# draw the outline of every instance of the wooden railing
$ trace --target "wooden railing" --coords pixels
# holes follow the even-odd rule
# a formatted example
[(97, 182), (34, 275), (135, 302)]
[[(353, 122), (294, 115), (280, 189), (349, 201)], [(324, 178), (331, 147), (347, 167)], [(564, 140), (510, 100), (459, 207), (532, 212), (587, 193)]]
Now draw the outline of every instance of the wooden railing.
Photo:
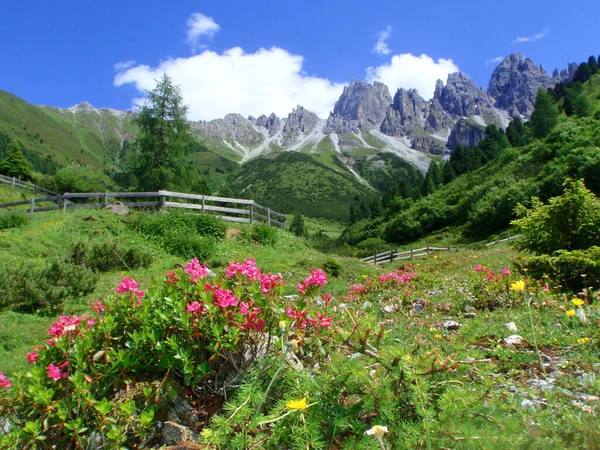
[[(363, 261), (370, 264), (381, 264), (401, 260), (427, 256), (434, 252), (447, 251), (456, 251), (467, 250), (466, 246), (465, 248), (440, 247), (432, 247), (427, 244), (426, 247), (404, 251), (400, 252), (396, 250), (390, 250), (382, 253), (378, 253), (368, 257), (360, 259)], [(503, 239), (484, 244), (486, 247), (494, 245), (498, 243), (510, 241), (524, 236), (521, 234), (512, 236), (508, 232), (508, 237)]]
[(0, 175), (0, 186), (6, 186), (27, 191), (32, 193), (36, 195), (40, 193), (56, 196), (60, 194), (53, 191), (43, 188), (32, 183), (23, 181), (15, 177), (11, 177)]
[[(200, 195), (174, 192), (161, 190), (157, 192), (93, 193), (69, 193), (41, 198), (0, 204), (0, 209), (27, 205), (28, 209), (12, 211), (29, 213), (33, 219), (34, 213), (46, 211), (61, 210), (66, 213), (68, 209), (105, 208), (114, 204), (113, 199), (149, 199), (149, 201), (124, 201), (119, 203), (129, 208), (157, 208), (164, 212), (169, 208), (180, 208), (212, 213), (222, 220), (244, 223), (263, 223), (285, 229), (287, 216), (257, 204), (252, 200)], [(181, 199), (185, 201), (172, 201), (172, 199)], [(52, 206), (38, 206), (45, 203)]]

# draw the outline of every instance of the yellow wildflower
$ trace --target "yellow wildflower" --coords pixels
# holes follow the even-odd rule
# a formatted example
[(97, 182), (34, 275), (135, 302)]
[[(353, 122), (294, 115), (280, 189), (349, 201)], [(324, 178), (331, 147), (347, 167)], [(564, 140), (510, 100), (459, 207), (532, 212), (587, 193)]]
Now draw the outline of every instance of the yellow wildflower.
[(523, 291), (525, 288), (525, 282), (524, 280), (520, 280), (516, 282), (511, 284), (511, 289), (518, 292)]
[(567, 310), (566, 313), (567, 316), (570, 317), (574, 316), (576, 313), (576, 311), (574, 310)]
[(307, 398), (303, 398), (299, 400), (291, 400), (286, 403), (286, 407), (291, 410), (296, 410), (303, 411), (307, 410), (309, 406)]
[(200, 434), (201, 436), (202, 437), (206, 439), (206, 438), (210, 438), (213, 434), (212, 430), (208, 428), (205, 428), (205, 430), (204, 428)]
[(585, 338), (581, 338), (577, 340), (578, 343), (583, 344), (587, 343), (590, 340), (589, 337), (583, 337)]
[(370, 429), (366, 431), (366, 434), (369, 435), (375, 436), (376, 438), (381, 439), (387, 432), (388, 434), (388, 430), (387, 426), (374, 425), (371, 429)]
[(429, 331), (431, 332), (435, 332), (438, 331), (437, 328), (433, 327), (430, 327)]
[(434, 337), (434, 338), (439, 339), (443, 338), (442, 337), (442, 335), (438, 333), (439, 334), (435, 334)]
[(571, 303), (576, 306), (582, 306), (585, 302), (581, 299), (575, 298), (571, 300)]

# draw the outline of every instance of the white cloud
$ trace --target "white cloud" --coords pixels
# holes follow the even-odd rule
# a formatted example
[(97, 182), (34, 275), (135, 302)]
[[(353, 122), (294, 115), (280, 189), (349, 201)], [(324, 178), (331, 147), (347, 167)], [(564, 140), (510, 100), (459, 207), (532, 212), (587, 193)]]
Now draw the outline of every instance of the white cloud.
[(200, 39), (204, 36), (210, 38), (219, 31), (220, 27), (212, 18), (199, 13), (193, 13), (188, 19), (187, 24), (188, 28), (186, 34), (186, 41), (191, 47), (193, 53), (199, 48), (203, 48), (206, 47), (200, 44)]
[[(189, 106), (189, 118), (193, 120), (209, 120), (222, 117), (228, 113), (239, 113), (245, 116), (275, 113), (280, 116), (286, 116), (299, 104), (314, 112), (322, 118), (326, 118), (343, 90), (344, 84), (331, 82), (327, 79), (311, 76), (302, 71), (303, 57), (299, 55), (294, 55), (281, 48), (261, 49), (254, 53), (246, 53), (238, 46), (220, 54), (208, 50), (188, 58), (180, 58), (163, 61), (156, 68), (145, 65), (139, 65), (117, 73), (114, 80), (116, 86), (133, 83), (140, 92), (153, 89), (158, 78), (166, 72), (181, 89), (184, 102)], [(134, 105), (141, 103), (143, 99), (134, 99)]]
[(485, 61), (485, 65), (487, 66), (489, 64), (495, 64), (503, 60), (504, 58), (504, 56), (498, 56), (494, 58), (490, 58)]
[(113, 65), (113, 69), (118, 72), (120, 72), (128, 69), (136, 64), (136, 60), (129, 60), (127, 61), (119, 62)]
[(394, 55), (390, 62), (376, 67), (371, 67), (367, 68), (367, 81), (371, 82), (376, 81), (382, 82), (388, 86), (393, 96), (398, 88), (403, 88), (408, 89), (413, 88), (418, 90), (420, 95), (426, 99), (430, 99), (433, 95), (435, 88), (436, 80), (441, 79), (445, 82), (449, 73), (460, 71), (451, 59), (438, 59), (437, 62), (427, 55), (423, 54), (418, 57), (406, 52), (406, 54)]
[(391, 35), (392, 27), (388, 25), (385, 29), (381, 30), (377, 35), (378, 39), (373, 48), (373, 52), (379, 55), (387, 55), (391, 53), (390, 49), (387, 42)]
[(536, 41), (541, 39), (547, 36), (551, 29), (547, 28), (543, 30), (542, 31), (530, 36), (524, 37), (518, 37), (514, 40), (510, 42), (512, 43), (524, 43)]

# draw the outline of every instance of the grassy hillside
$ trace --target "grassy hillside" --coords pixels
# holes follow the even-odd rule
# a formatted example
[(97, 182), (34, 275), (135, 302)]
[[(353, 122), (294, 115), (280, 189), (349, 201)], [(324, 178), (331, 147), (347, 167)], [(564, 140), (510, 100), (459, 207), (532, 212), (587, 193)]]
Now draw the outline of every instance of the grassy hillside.
[(356, 197), (371, 197), (374, 193), (370, 188), (361, 183), (351, 174), (332, 158), (333, 153), (327, 153), (318, 158), (329, 158), (327, 164), (321, 163), (310, 155), (288, 152), (269, 155), (263, 158), (251, 161), (243, 166), (230, 185), (233, 191), (254, 199), (259, 203), (285, 213), (291, 212), (295, 209), (306, 215), (344, 221), (347, 217), (349, 204)]

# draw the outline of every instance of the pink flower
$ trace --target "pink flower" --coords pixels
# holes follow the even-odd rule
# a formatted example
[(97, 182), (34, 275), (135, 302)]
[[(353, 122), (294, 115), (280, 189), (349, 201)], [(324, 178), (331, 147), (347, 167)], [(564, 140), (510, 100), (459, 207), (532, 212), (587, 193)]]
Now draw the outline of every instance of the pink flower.
[(262, 294), (267, 294), (271, 292), (280, 286), (284, 286), (285, 282), (280, 274), (271, 274), (270, 272), (266, 274), (262, 274), (260, 278), (261, 290)]
[(89, 330), (90, 329), (96, 324), (96, 319), (92, 318), (88, 320), (86, 326)]
[(327, 304), (329, 304), (331, 301), (333, 297), (332, 297), (331, 293), (326, 293), (321, 296), (322, 300)]
[(39, 358), (39, 356), (37, 352), (35, 351), (31, 352), (28, 352), (27, 354), (28, 364), (32, 364), (38, 362)]
[(117, 293), (125, 293), (129, 292), (131, 297), (137, 297), (138, 301), (136, 302), (137, 306), (141, 304), (141, 299), (145, 296), (145, 291), (138, 290), (138, 283), (132, 278), (124, 278), (119, 285), (116, 290)]
[(49, 338), (51, 339), (46, 339), (47, 344), (52, 347), (54, 347), (56, 345), (55, 340), (54, 338)]
[(262, 309), (257, 307), (251, 308), (254, 303), (251, 301), (247, 304), (241, 301), (240, 306), (240, 313), (245, 316), (244, 321), (241, 325), (238, 325), (240, 329), (249, 330), (261, 331), (264, 329), (265, 321), (261, 319), (259, 319), (259, 315)]
[(308, 312), (304, 310), (302, 311), (301, 311), (297, 309), (292, 309), (291, 307), (287, 307), (286, 309), (286, 313), (287, 317), (293, 319), (296, 327), (300, 326), (302, 327), (306, 327), (307, 323), (305, 319), (304, 318)]
[(315, 327), (331, 327), (332, 323), (332, 319), (331, 317), (327, 318), (323, 317), (325, 316), (319, 312), (317, 312), (317, 318), (310, 318), (308, 319), (311, 324)]
[(321, 287), (328, 282), (326, 273), (320, 269), (310, 269), (310, 274), (300, 283), (295, 287), (300, 294), (305, 295), (308, 288), (315, 288)]
[(361, 295), (366, 292), (366, 287), (360, 283), (358, 284), (351, 285), (348, 291), (349, 295), (353, 296), (360, 295)]
[(196, 301), (195, 301), (191, 303), (189, 303), (186, 307), (186, 311), (191, 313), (202, 314), (206, 312), (205, 306), (204, 303), (200, 303)]
[(548, 285), (544, 285), (542, 288), (542, 291), (546, 292), (550, 291), (550, 287)]
[(184, 271), (192, 276), (188, 279), (192, 282), (197, 282), (198, 279), (206, 277), (208, 275), (208, 271), (206, 265), (201, 265), (198, 259), (194, 258), (187, 264)]
[(241, 302), (240, 305), (240, 314), (244, 315), (248, 315), (249, 312), (254, 303), (253, 301), (249, 301), (247, 305), (245, 302)]
[(510, 276), (511, 274), (510, 270), (507, 268), (503, 268), (501, 272), (502, 275), (506, 276)]
[(218, 289), (213, 292), (213, 296), (214, 300), (213, 304), (220, 307), (224, 309), (228, 307), (233, 307), (237, 306), (238, 302), (237, 297), (233, 294), (231, 290)]
[(72, 334), (78, 334), (77, 325), (90, 316), (86, 315), (80, 317), (76, 315), (70, 317), (62, 314), (56, 322), (49, 327), (48, 332), (52, 338), (58, 338), (63, 335)]
[(1, 371), (0, 373), (0, 387), (6, 388), (10, 388), (12, 384), (11, 380), (9, 380)]
[(60, 380), (62, 377), (59, 367), (58, 367), (53, 364), (49, 364), (47, 367), (47, 376), (55, 381)]
[(210, 291), (214, 291), (220, 288), (221, 287), (221, 283), (214, 285), (208, 284), (210, 283), (205, 283), (204, 287), (204, 291), (206, 292)]
[(180, 281), (180, 279), (175, 272), (171, 271), (168, 271), (167, 274), (167, 278), (166, 282), (171, 285), (175, 284)]
[(474, 268), (473, 270), (476, 272), (483, 271), (484, 269), (482, 265), (481, 264), (477, 264)]
[(98, 300), (97, 300), (91, 305), (92, 307), (92, 309), (98, 313), (103, 313), (105, 310), (105, 305)]
[(254, 258), (249, 258), (241, 263), (237, 261), (231, 262), (226, 270), (226, 277), (229, 278), (239, 274), (243, 275), (249, 279), (255, 281), (259, 280), (261, 276), (261, 272), (256, 266)]

